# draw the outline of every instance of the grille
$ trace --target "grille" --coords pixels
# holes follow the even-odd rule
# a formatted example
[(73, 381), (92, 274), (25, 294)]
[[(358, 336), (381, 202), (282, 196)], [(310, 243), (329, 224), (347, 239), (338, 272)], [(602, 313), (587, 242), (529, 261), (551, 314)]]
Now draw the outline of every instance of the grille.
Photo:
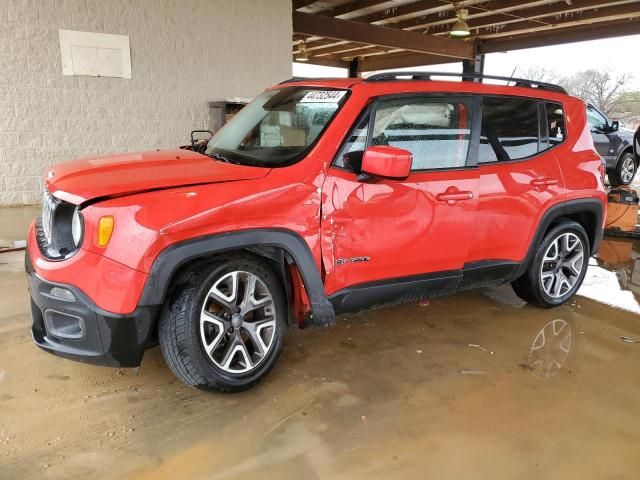
[(43, 205), (41, 221), (41, 228), (44, 242), (50, 246), (52, 243), (52, 236), (53, 220), (56, 208), (59, 202), (47, 191), (45, 191), (43, 197)]

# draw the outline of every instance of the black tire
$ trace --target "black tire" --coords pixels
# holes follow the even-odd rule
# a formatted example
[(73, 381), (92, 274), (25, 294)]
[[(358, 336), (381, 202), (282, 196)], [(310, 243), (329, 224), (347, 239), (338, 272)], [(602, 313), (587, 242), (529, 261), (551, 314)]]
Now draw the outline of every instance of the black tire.
[[(559, 224), (555, 225), (546, 233), (535, 254), (526, 272), (519, 278), (512, 282), (513, 289), (518, 296), (530, 304), (543, 308), (553, 308), (561, 305), (568, 301), (580, 287), (586, 274), (590, 252), (589, 240), (586, 231), (579, 223), (569, 220), (562, 220)], [(547, 294), (542, 285), (541, 272), (544, 255), (554, 240), (564, 233), (574, 233), (582, 243), (583, 252), (583, 259), (582, 268), (575, 284), (562, 296), (554, 297)]]
[[(633, 154), (629, 152), (622, 154), (615, 169), (608, 172), (608, 178), (611, 186), (616, 187), (631, 184), (637, 172), (637, 166)], [(633, 168), (633, 171), (630, 176), (627, 172), (627, 168)]]
[[(196, 264), (187, 271), (175, 287), (171, 299), (165, 306), (159, 322), (159, 341), (162, 353), (169, 368), (185, 384), (203, 390), (221, 392), (236, 392), (250, 388), (262, 380), (274, 366), (280, 354), (286, 329), (287, 308), (283, 285), (267, 263), (256, 257), (246, 254), (222, 256), (210, 262)], [(234, 271), (248, 272), (258, 277), (271, 294), (275, 311), (275, 327), (270, 348), (255, 368), (245, 373), (230, 373), (218, 367), (207, 353), (200, 335), (200, 315), (210, 290), (217, 280)]]

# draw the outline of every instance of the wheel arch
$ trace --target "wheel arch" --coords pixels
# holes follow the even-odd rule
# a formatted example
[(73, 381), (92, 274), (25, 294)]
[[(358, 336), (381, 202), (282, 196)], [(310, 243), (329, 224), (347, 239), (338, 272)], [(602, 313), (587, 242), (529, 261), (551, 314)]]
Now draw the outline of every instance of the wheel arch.
[(625, 154), (631, 154), (635, 161), (637, 167), (640, 161), (640, 153), (638, 152), (634, 152), (633, 144), (629, 142), (629, 144), (624, 146), (621, 150), (618, 156), (616, 163), (616, 168), (622, 158)]
[(170, 286), (184, 272), (185, 267), (199, 261), (210, 259), (212, 255), (240, 252), (248, 252), (265, 259), (272, 265), (288, 291), (285, 257), (289, 258), (298, 270), (308, 296), (312, 313), (311, 318), (316, 326), (325, 326), (335, 322), (335, 312), (324, 292), (324, 284), (310, 248), (304, 239), (293, 231), (282, 229), (252, 229), (242, 231), (210, 235), (185, 241), (169, 246), (158, 255), (153, 264), (139, 302), (140, 305), (163, 305), (170, 294)]
[(594, 198), (588, 199), (580, 199), (564, 202), (550, 207), (543, 215), (539, 223), (533, 240), (530, 246), (525, 260), (520, 267), (519, 275), (523, 274), (527, 269), (534, 257), (538, 247), (549, 230), (558, 224), (567, 219), (575, 221), (584, 227), (587, 233), (589, 240), (591, 256), (598, 251), (602, 239), (603, 233), (602, 224), (604, 216), (604, 207), (601, 201)]

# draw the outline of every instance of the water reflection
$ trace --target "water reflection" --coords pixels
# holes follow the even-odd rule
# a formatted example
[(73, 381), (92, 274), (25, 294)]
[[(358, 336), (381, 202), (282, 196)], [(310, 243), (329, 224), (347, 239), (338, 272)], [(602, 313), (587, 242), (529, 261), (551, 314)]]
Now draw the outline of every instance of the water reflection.
[(539, 378), (549, 378), (553, 376), (561, 370), (568, 358), (571, 351), (573, 334), (572, 328), (568, 322), (562, 319), (553, 319), (541, 328), (535, 337), (531, 346), (528, 359), (527, 367), (531, 370), (533, 375)]
[(598, 253), (592, 260), (583, 284), (578, 294), (615, 307), (635, 313), (640, 313), (640, 242), (629, 239), (605, 238)]

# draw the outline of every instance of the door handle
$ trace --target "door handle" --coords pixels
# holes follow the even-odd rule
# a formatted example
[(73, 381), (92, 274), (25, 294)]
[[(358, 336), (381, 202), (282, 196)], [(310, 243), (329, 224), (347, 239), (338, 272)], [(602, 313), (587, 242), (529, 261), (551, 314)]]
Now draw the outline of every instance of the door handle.
[(461, 191), (455, 190), (450, 187), (444, 192), (436, 195), (436, 200), (440, 201), (445, 202), (449, 205), (455, 205), (458, 201), (469, 200), (473, 199), (473, 193), (470, 191)]
[(530, 184), (535, 187), (544, 187), (548, 186), (557, 185), (558, 184), (558, 180), (553, 178), (548, 177), (544, 177), (542, 178), (538, 178), (531, 180)]

